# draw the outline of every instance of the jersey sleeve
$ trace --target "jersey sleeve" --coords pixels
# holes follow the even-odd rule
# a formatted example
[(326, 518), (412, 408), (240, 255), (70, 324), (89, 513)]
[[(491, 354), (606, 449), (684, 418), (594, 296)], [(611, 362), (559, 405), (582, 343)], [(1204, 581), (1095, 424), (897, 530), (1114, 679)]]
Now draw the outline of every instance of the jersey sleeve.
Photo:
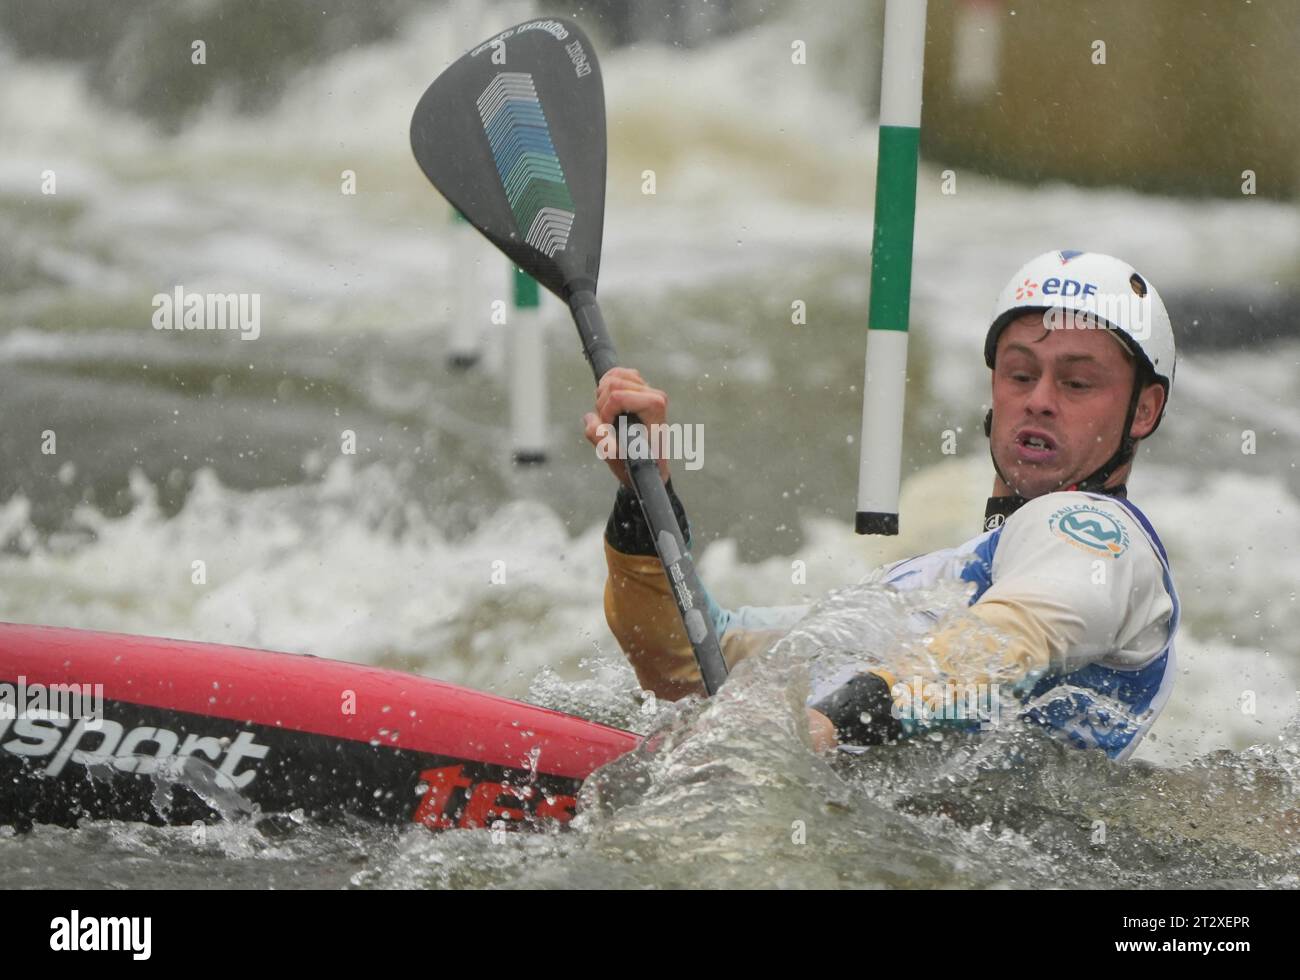
[(1164, 586), (1164, 568), (1136, 518), (1118, 501), (1072, 492), (1048, 494), (1026, 503), (1007, 520), (992, 559), (991, 584), (970, 610), (986, 622), (1045, 651), (1049, 669), (1063, 674), (1094, 662), (1123, 669), (1139, 669), (1159, 654), (1166, 642), (1174, 605)]

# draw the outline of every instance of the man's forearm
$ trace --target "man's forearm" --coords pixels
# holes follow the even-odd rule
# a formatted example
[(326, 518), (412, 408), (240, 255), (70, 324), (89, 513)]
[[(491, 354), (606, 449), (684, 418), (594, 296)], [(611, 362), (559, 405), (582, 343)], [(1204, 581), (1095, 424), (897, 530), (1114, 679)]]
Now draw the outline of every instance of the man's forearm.
[(832, 722), (838, 740), (843, 744), (870, 745), (912, 736), (936, 726), (983, 727), (987, 723), (996, 724), (1003, 688), (1011, 697), (1017, 697), (1049, 669), (1051, 644), (1046, 628), (1028, 611), (1010, 602), (977, 603), (947, 627), (925, 638), (922, 646), (902, 649), (890, 659), (889, 667), (868, 667), (809, 705)]
[[(648, 528), (631, 489), (621, 488), (606, 528), (605, 552), (609, 571), (605, 594), (606, 620), (635, 671), (642, 687), (672, 701), (690, 694), (705, 693), (692, 646), (683, 629), (671, 589), (655, 551)], [(805, 607), (744, 607), (736, 611), (721, 608), (705, 589), (706, 614), (713, 620), (728, 669), (750, 656), (766, 651), (804, 614)], [(684, 537), (691, 544), (689, 520), (670, 483), (669, 496)]]

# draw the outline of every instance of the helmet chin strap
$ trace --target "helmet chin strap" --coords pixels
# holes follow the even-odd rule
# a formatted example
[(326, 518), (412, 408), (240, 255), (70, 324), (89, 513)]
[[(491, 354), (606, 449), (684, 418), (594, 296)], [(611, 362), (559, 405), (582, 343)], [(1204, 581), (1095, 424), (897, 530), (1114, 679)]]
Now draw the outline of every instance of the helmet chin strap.
[[(1082, 479), (1058, 488), (1063, 491), (1079, 491), (1109, 494), (1115, 496), (1126, 496), (1126, 487), (1123, 483), (1107, 489), (1106, 483), (1117, 470), (1132, 460), (1136, 449), (1137, 440), (1133, 439), (1130, 433), (1142, 387), (1141, 382), (1136, 380), (1128, 406), (1119, 447), (1102, 465)], [(1002, 483), (1013, 491), (1011, 495), (990, 498), (986, 508), (985, 527), (997, 526), (1026, 501), (999, 467), (990, 440), (990, 456), (995, 472)], [(989, 409), (984, 420), (985, 433), (991, 440), (992, 420), (992, 409)]]

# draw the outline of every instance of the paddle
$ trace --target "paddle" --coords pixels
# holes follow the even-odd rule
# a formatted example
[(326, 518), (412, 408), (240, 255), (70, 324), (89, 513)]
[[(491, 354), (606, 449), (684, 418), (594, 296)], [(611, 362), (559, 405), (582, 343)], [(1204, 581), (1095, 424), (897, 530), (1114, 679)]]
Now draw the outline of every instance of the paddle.
[[(606, 153), (603, 87), (594, 49), (585, 34), (569, 20), (545, 18), (517, 24), (474, 48), (441, 73), (419, 100), (410, 126), (413, 152), (424, 174), (455, 208), (528, 274), (568, 304), (596, 381), (619, 362), (596, 298), (603, 225)], [(636, 495), (651, 532), (709, 694), (714, 694), (726, 678), (726, 668), (700, 583), (653, 458), (633, 454), (626, 461)], [(629, 413), (627, 428), (641, 423)]]

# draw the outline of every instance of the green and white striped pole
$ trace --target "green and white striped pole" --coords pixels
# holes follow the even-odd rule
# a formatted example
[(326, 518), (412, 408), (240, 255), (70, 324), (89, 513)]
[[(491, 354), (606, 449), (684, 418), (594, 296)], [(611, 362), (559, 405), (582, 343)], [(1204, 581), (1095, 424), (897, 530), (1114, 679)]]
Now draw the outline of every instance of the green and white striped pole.
[(514, 303), (509, 333), (511, 350), (510, 361), (511, 393), (510, 409), (513, 458), (516, 464), (541, 464), (547, 460), (547, 420), (546, 349), (538, 283), (524, 270), (512, 264)]
[(906, 375), (911, 276), (922, 93), (926, 0), (886, 0), (870, 297), (857, 506), (855, 529), (859, 534), (897, 535)]

